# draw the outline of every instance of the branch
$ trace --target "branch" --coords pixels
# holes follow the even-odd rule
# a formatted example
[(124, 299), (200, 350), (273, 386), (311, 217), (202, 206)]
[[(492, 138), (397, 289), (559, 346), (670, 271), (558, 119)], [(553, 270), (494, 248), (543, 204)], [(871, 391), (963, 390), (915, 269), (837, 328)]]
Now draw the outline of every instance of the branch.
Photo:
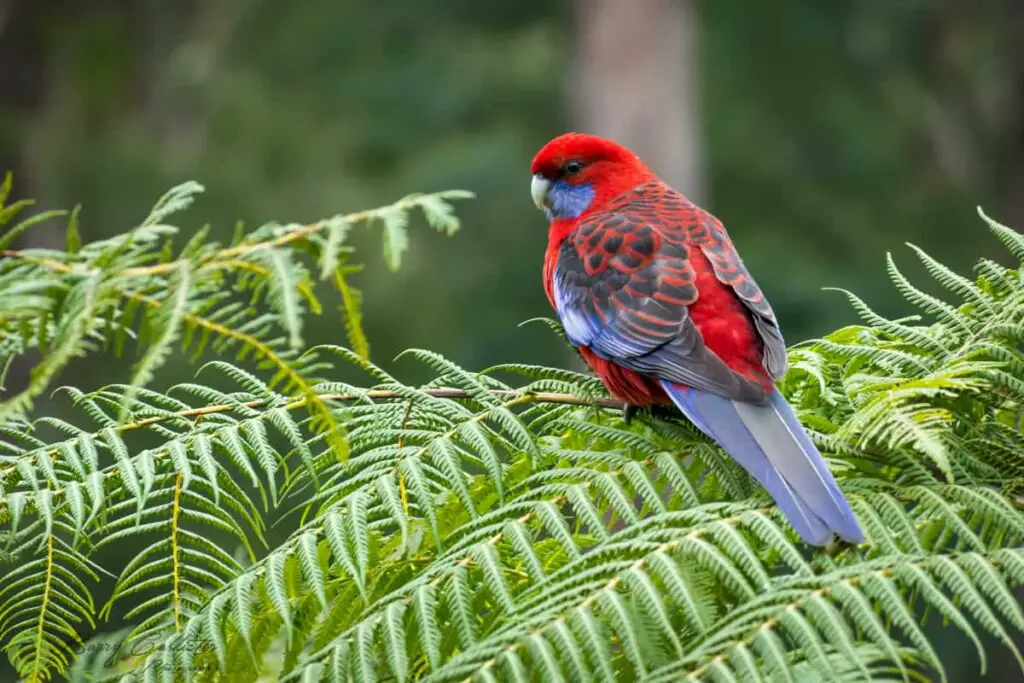
[[(601, 407), (599, 408), (623, 410), (624, 404), (613, 398), (598, 398), (590, 399), (571, 394), (550, 392), (526, 392), (514, 390), (490, 390), (488, 393), (497, 398), (509, 398), (523, 397), (530, 402)], [(119, 426), (119, 431), (148, 426), (175, 417), (198, 417), (211, 414), (229, 412), (240, 405), (250, 408), (258, 408), (270, 399), (260, 399), (243, 403), (221, 404), (214, 404), (145, 419), (134, 423), (126, 423)], [(334, 393), (319, 394), (320, 399), (327, 401), (349, 402), (367, 398), (375, 400), (390, 400), (407, 399), (408, 395), (397, 391), (387, 390), (369, 390), (359, 395)], [(475, 395), (464, 390), (443, 387), (430, 389), (418, 389), (420, 393), (434, 397), (456, 400), (461, 399), (473, 399)], [(287, 404), (287, 409), (295, 409), (305, 405), (306, 399), (302, 398)]]
[[(278, 236), (265, 240), (240, 244), (235, 246), (221, 249), (202, 261), (199, 265), (200, 269), (223, 267), (226, 262), (233, 262), (255, 251), (277, 248), (320, 232), (333, 222), (336, 218), (322, 220), (299, 226)], [(386, 206), (347, 214), (339, 217), (346, 223), (368, 222), (395, 211), (406, 212), (423, 205), (424, 198), (428, 196), (445, 196), (445, 192), (428, 195), (415, 195)], [(130, 277), (146, 276), (168, 272), (174, 269), (176, 263), (170, 262), (148, 266), (131, 268), (121, 271), (119, 275)]]
[[(318, 233), (338, 219), (346, 223), (369, 222), (396, 211), (407, 212), (424, 205), (426, 200), (435, 197), (446, 199), (458, 198), (451, 190), (423, 195), (412, 195), (386, 206), (351, 213), (295, 227), (279, 235), (259, 241), (244, 243), (220, 249), (201, 260), (197, 265), (200, 270), (213, 269), (237, 265), (239, 258), (260, 250), (277, 248)], [(75, 268), (64, 262), (50, 258), (40, 257), (17, 249), (10, 249), (0, 252), (4, 257), (22, 260), (66, 274), (74, 272)], [(130, 267), (115, 273), (113, 277), (135, 277), (165, 274), (174, 271), (179, 265), (178, 260), (146, 266)]]
[[(547, 403), (595, 407), (612, 410), (622, 410), (625, 406), (616, 399), (603, 397), (590, 399), (571, 394), (551, 392), (528, 392), (513, 390), (489, 390), (490, 394), (498, 398), (511, 399), (519, 398), (525, 403)], [(143, 428), (175, 418), (196, 418), (208, 415), (230, 412), (240, 407), (259, 408), (274, 399), (267, 398), (240, 403), (214, 404), (149, 417), (133, 422), (123, 423), (113, 428), (120, 432)], [(391, 400), (408, 399), (408, 395), (393, 390), (371, 390), (358, 394), (325, 393), (316, 395), (320, 401), (351, 402), (368, 398), (375, 400)], [(475, 398), (473, 394), (460, 389), (442, 387), (417, 390), (426, 395), (454, 400)], [(289, 410), (293, 410), (306, 406), (311, 399), (305, 397), (293, 400), (283, 406)], [(18, 469), (18, 465), (13, 464), (6, 467), (0, 467), (0, 481)], [(55, 447), (48, 450), (49, 456), (58, 456), (61, 450)], [(108, 477), (115, 476), (119, 469), (115, 467), (107, 472)], [(54, 498), (62, 494), (63, 488), (51, 492)], [(0, 509), (6, 505), (6, 500), (0, 497)], [(30, 455), (26, 457), (30, 463), (35, 459)]]

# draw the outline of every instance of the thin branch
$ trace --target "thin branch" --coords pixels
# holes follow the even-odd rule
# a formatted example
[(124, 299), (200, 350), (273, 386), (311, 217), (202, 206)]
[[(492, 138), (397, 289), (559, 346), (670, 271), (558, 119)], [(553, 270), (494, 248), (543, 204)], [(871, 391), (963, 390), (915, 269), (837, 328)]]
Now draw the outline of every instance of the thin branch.
[[(368, 222), (396, 211), (407, 212), (424, 205), (424, 200), (433, 197), (444, 197), (446, 193), (440, 192), (427, 195), (417, 195), (408, 197), (386, 206), (356, 212), (299, 226), (275, 237), (254, 242), (244, 243), (218, 250), (198, 263), (199, 269), (215, 269), (227, 266), (236, 267), (240, 258), (253, 252), (280, 247), (307, 237), (321, 231), (336, 220), (352, 223)], [(74, 272), (75, 268), (67, 263), (55, 259), (36, 256), (21, 250), (9, 249), (1, 252), (2, 256), (21, 260), (45, 267), (65, 274)], [(170, 273), (179, 266), (179, 260), (146, 266), (133, 267), (111, 274), (115, 277), (138, 277)]]
[[(620, 410), (625, 406), (615, 399), (603, 397), (587, 398), (571, 394), (551, 392), (526, 392), (518, 390), (490, 390), (490, 395), (508, 400), (519, 398), (524, 403), (546, 403), (596, 407), (613, 410)], [(231, 412), (241, 407), (258, 408), (275, 399), (271, 397), (246, 402), (225, 404), (214, 404), (167, 413), (117, 425), (115, 429), (120, 432), (143, 428), (177, 418), (196, 418), (208, 415)], [(370, 390), (359, 394), (325, 393), (315, 395), (319, 401), (350, 402), (368, 399), (381, 401), (388, 400), (408, 399), (408, 395), (393, 390)], [(442, 387), (418, 390), (423, 394), (452, 400), (473, 399), (475, 395), (460, 389)], [(287, 411), (305, 407), (311, 400), (303, 396), (284, 405)], [(17, 470), (18, 466), (13, 464), (6, 467), (0, 467), (0, 480)], [(59, 455), (59, 448), (54, 447), (48, 450), (50, 457)], [(114, 476), (118, 472), (115, 466), (106, 476)], [(53, 491), (53, 497), (59, 496), (64, 489)], [(0, 497), (0, 507), (6, 506), (6, 500)], [(31, 463), (34, 458), (28, 454), (27, 459)]]
[[(625, 405), (617, 399), (604, 397), (588, 398), (566, 393), (550, 392), (525, 392), (518, 390), (489, 390), (490, 394), (497, 398), (509, 399), (524, 395), (529, 397), (530, 402), (588, 406), (622, 410)], [(463, 390), (451, 388), (420, 389), (420, 392), (437, 398), (460, 399), (472, 399), (475, 395)], [(401, 398), (403, 394), (394, 391), (382, 390), (373, 390), (365, 392), (365, 396), (372, 399), (385, 400)], [(325, 400), (356, 400), (356, 396), (338, 394), (338, 395), (324, 395)]]
[(35, 256), (24, 251), (12, 249), (9, 249), (0, 251), (0, 255), (6, 258), (11, 258), (28, 262), (65, 274), (73, 272), (74, 268), (70, 265), (64, 262), (49, 258)]
[[(321, 231), (332, 223), (334, 219), (327, 219), (301, 226), (270, 239), (241, 244), (219, 250), (203, 261), (199, 267), (202, 269), (223, 267), (225, 261), (235, 261), (253, 252), (280, 247), (290, 243), (310, 236)], [(395, 211), (409, 211), (423, 204), (423, 196), (414, 196), (386, 206), (352, 213), (341, 216), (340, 220), (349, 223), (367, 222)], [(175, 268), (175, 262), (169, 262), (146, 267), (137, 267), (124, 270), (119, 275), (131, 277), (144, 276), (169, 272)]]
[[(624, 404), (616, 399), (603, 397), (587, 398), (565, 393), (547, 392), (526, 392), (515, 390), (489, 390), (492, 397), (508, 399), (524, 396), (529, 402), (587, 406), (623, 410)], [(269, 399), (260, 399), (243, 403), (213, 404), (144, 419), (134, 423), (127, 423), (117, 426), (119, 431), (149, 426), (176, 417), (195, 417), (231, 411), (238, 407), (257, 408), (267, 403)], [(351, 402), (365, 399), (382, 400), (408, 399), (408, 394), (390, 390), (369, 390), (359, 394), (326, 393), (317, 395), (324, 401)], [(441, 387), (443, 388), (418, 389), (420, 393), (433, 397), (457, 400), (474, 398), (474, 394), (461, 389)], [(304, 397), (287, 404), (288, 410), (303, 407), (307, 401)]]

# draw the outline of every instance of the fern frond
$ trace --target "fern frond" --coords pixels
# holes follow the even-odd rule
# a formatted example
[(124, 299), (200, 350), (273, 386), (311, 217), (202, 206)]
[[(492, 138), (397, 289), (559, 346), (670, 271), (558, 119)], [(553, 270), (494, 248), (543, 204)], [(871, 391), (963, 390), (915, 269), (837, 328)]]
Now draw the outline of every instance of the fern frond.
[[(303, 226), (268, 224), (221, 247), (199, 230), (175, 255), (166, 245), (176, 230), (163, 222), (200, 188), (186, 185), (162, 200), (149, 218), (127, 235), (84, 245), (70, 227), (67, 251), (17, 252), (0, 266), (0, 301), (9, 300), (0, 346), (9, 357), (36, 348), (61, 350), (69, 339), (117, 348), (137, 338), (141, 359), (126, 384), (62, 392), (72, 407), (60, 417), (25, 418), (25, 396), (0, 419), (0, 564), (12, 579), (0, 586), (0, 641), (21, 675), (42, 680), (70, 669), (127, 680), (590, 680), (944, 680), (949, 662), (923, 619), (929, 613), (956, 627), (986, 665), (991, 641), (999, 642), (1024, 666), (1015, 638), (1024, 630), (1024, 612), (1014, 590), (1024, 582), (1024, 435), (1023, 282), (1019, 271), (983, 259), (972, 281), (917, 251), (927, 269), (950, 294), (941, 299), (912, 284), (889, 257), (886, 268), (897, 289), (922, 315), (890, 321), (848, 294), (863, 321), (792, 349), (789, 372), (780, 385), (839, 481), (865, 531), (865, 543), (811, 551), (749, 474), (690, 424), (670, 411), (647, 410), (630, 419), (590, 374), (510, 362), (475, 373), (436, 353), (416, 348), (403, 355), (431, 377), (415, 386), (368, 357), (346, 240), (355, 225), (382, 226), (387, 262), (397, 265), (407, 249), (406, 213), (420, 209), (434, 228), (450, 233), (457, 227), (444, 195), (410, 195), (398, 204)], [(311, 291), (316, 275), (339, 291), (351, 347), (303, 345), (304, 318), (323, 306)], [(82, 638), (118, 609), (132, 624), (116, 637), (118, 651), (153, 644), (141, 658), (118, 656), (110, 668), (78, 655)], [(203, 364), (197, 378), (162, 392), (149, 387), (172, 347), (200, 354), (207, 349), (236, 356)], [(1019, 259), (1021, 236), (990, 221), (994, 233)], [(117, 578), (98, 610), (93, 601), (100, 570)], [(343, 367), (366, 373), (359, 385), (334, 380)]]
[[(307, 267), (298, 258), (300, 248), (313, 247), (315, 259), (341, 274), (337, 261), (346, 231), (341, 226), (383, 219), (401, 227), (403, 241), (408, 212), (421, 208), (432, 226), (450, 233), (459, 226), (447, 202), (471, 195), (453, 191), (407, 197), (391, 205), (300, 226), (264, 225), (242, 242), (226, 248), (205, 240), (206, 230), (196, 232), (176, 260), (167, 259), (163, 241), (174, 237), (178, 229), (162, 222), (190, 205), (203, 187), (191, 181), (168, 191), (139, 226), (122, 235), (83, 245), (77, 242), (77, 212), (69, 223), (69, 242), (75, 247), (65, 252), (44, 249), (10, 250), (5, 247), (21, 231), (60, 212), (36, 215), (5, 234), (4, 260), (0, 267), (0, 301), (6, 300), (4, 330), (15, 333), (22, 342), (3, 362), (33, 346), (45, 352), (43, 361), (33, 370), (28, 388), (0, 404), (0, 415), (23, 416), (31, 407), (33, 398), (43, 391), (70, 360), (93, 349), (84, 341), (98, 334), (101, 339), (113, 336), (119, 353), (126, 331), (133, 327), (139, 302), (152, 311), (141, 319), (141, 343), (147, 348), (135, 369), (131, 383), (135, 388), (147, 384), (166, 360), (183, 331), (186, 352), (194, 337), (190, 330), (199, 329), (198, 353), (211, 338), (227, 341), (226, 346), (240, 346), (241, 357), (253, 352), (258, 362), (271, 361), (282, 378), (297, 386), (312, 414), (327, 427), (339, 456), (345, 456), (340, 427), (309, 388), (320, 379), (303, 374), (299, 364), (273, 347), (281, 345), (276, 333), (284, 331), (288, 350), (302, 348), (303, 299), (315, 313), (321, 308), (313, 295)], [(343, 280), (337, 280), (352, 341), (365, 356), (365, 337), (361, 332), (356, 296)], [(230, 292), (250, 292), (249, 307), (266, 301), (276, 315), (272, 320), (255, 315)], [(19, 202), (2, 211), (7, 221), (29, 203)]]

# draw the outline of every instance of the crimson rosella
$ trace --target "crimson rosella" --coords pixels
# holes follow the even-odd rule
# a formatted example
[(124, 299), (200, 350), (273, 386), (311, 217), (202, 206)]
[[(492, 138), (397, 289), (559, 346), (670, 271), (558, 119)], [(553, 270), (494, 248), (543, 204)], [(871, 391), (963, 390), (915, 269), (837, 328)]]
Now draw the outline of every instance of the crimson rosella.
[(694, 425), (714, 440), (768, 490), (798, 534), (811, 545), (826, 545), (834, 534), (853, 544), (864, 541), (859, 524), (828, 467), (774, 383), (787, 369), (787, 353), (774, 312), (738, 255), (721, 222), (664, 183), (631, 151), (613, 142), (589, 134), (569, 133), (553, 139), (538, 152), (532, 163), (531, 196), (551, 221), (543, 273), (545, 292), (572, 343), (611, 393), (631, 407), (673, 403)]

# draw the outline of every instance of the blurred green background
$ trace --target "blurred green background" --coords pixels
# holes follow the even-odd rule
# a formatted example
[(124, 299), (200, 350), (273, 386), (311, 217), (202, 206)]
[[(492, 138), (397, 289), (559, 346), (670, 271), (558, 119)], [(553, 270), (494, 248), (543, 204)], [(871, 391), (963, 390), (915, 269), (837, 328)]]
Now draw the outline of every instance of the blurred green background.
[[(53, 209), (82, 204), (82, 237), (95, 240), (132, 228), (167, 187), (192, 178), (205, 184), (208, 193), (177, 221), (188, 235), (207, 221), (227, 240), (235, 223), (302, 222), (390, 202), (409, 192), (460, 188), (475, 191), (478, 199), (457, 205), (465, 229), (450, 239), (414, 223), (411, 252), (397, 275), (384, 267), (377, 234), (355, 233), (366, 271), (359, 275), (373, 360), (385, 364), (407, 346), (431, 348), (474, 370), (498, 362), (572, 363), (557, 339), (541, 325), (517, 326), (524, 319), (551, 314), (539, 281), (547, 227), (528, 197), (530, 159), (546, 140), (571, 128), (605, 134), (631, 146), (672, 184), (721, 218), (781, 319), (789, 344), (855, 321), (845, 298), (825, 286), (848, 287), (887, 315), (904, 312), (885, 273), (885, 252), (890, 250), (908, 275), (922, 277), (907, 240), (963, 271), (983, 254), (1004, 258), (975, 212), (976, 205), (1008, 225), (1024, 228), (1024, 1), (1010, 0), (776, 0), (763, 3), (685, 0), (293, 0), (0, 0), (0, 166), (14, 170), (16, 193)], [(115, 362), (78, 365), (60, 380), (88, 388), (127, 377)], [(310, 324), (310, 341), (342, 340), (339, 319), (329, 312)], [(972, 677), (978, 665), (970, 645), (956, 639), (964, 654), (961, 672), (950, 666), (952, 681)], [(23, 240), (24, 245), (63, 245), (59, 224)], [(1019, 676), (995, 650), (991, 677)]]

